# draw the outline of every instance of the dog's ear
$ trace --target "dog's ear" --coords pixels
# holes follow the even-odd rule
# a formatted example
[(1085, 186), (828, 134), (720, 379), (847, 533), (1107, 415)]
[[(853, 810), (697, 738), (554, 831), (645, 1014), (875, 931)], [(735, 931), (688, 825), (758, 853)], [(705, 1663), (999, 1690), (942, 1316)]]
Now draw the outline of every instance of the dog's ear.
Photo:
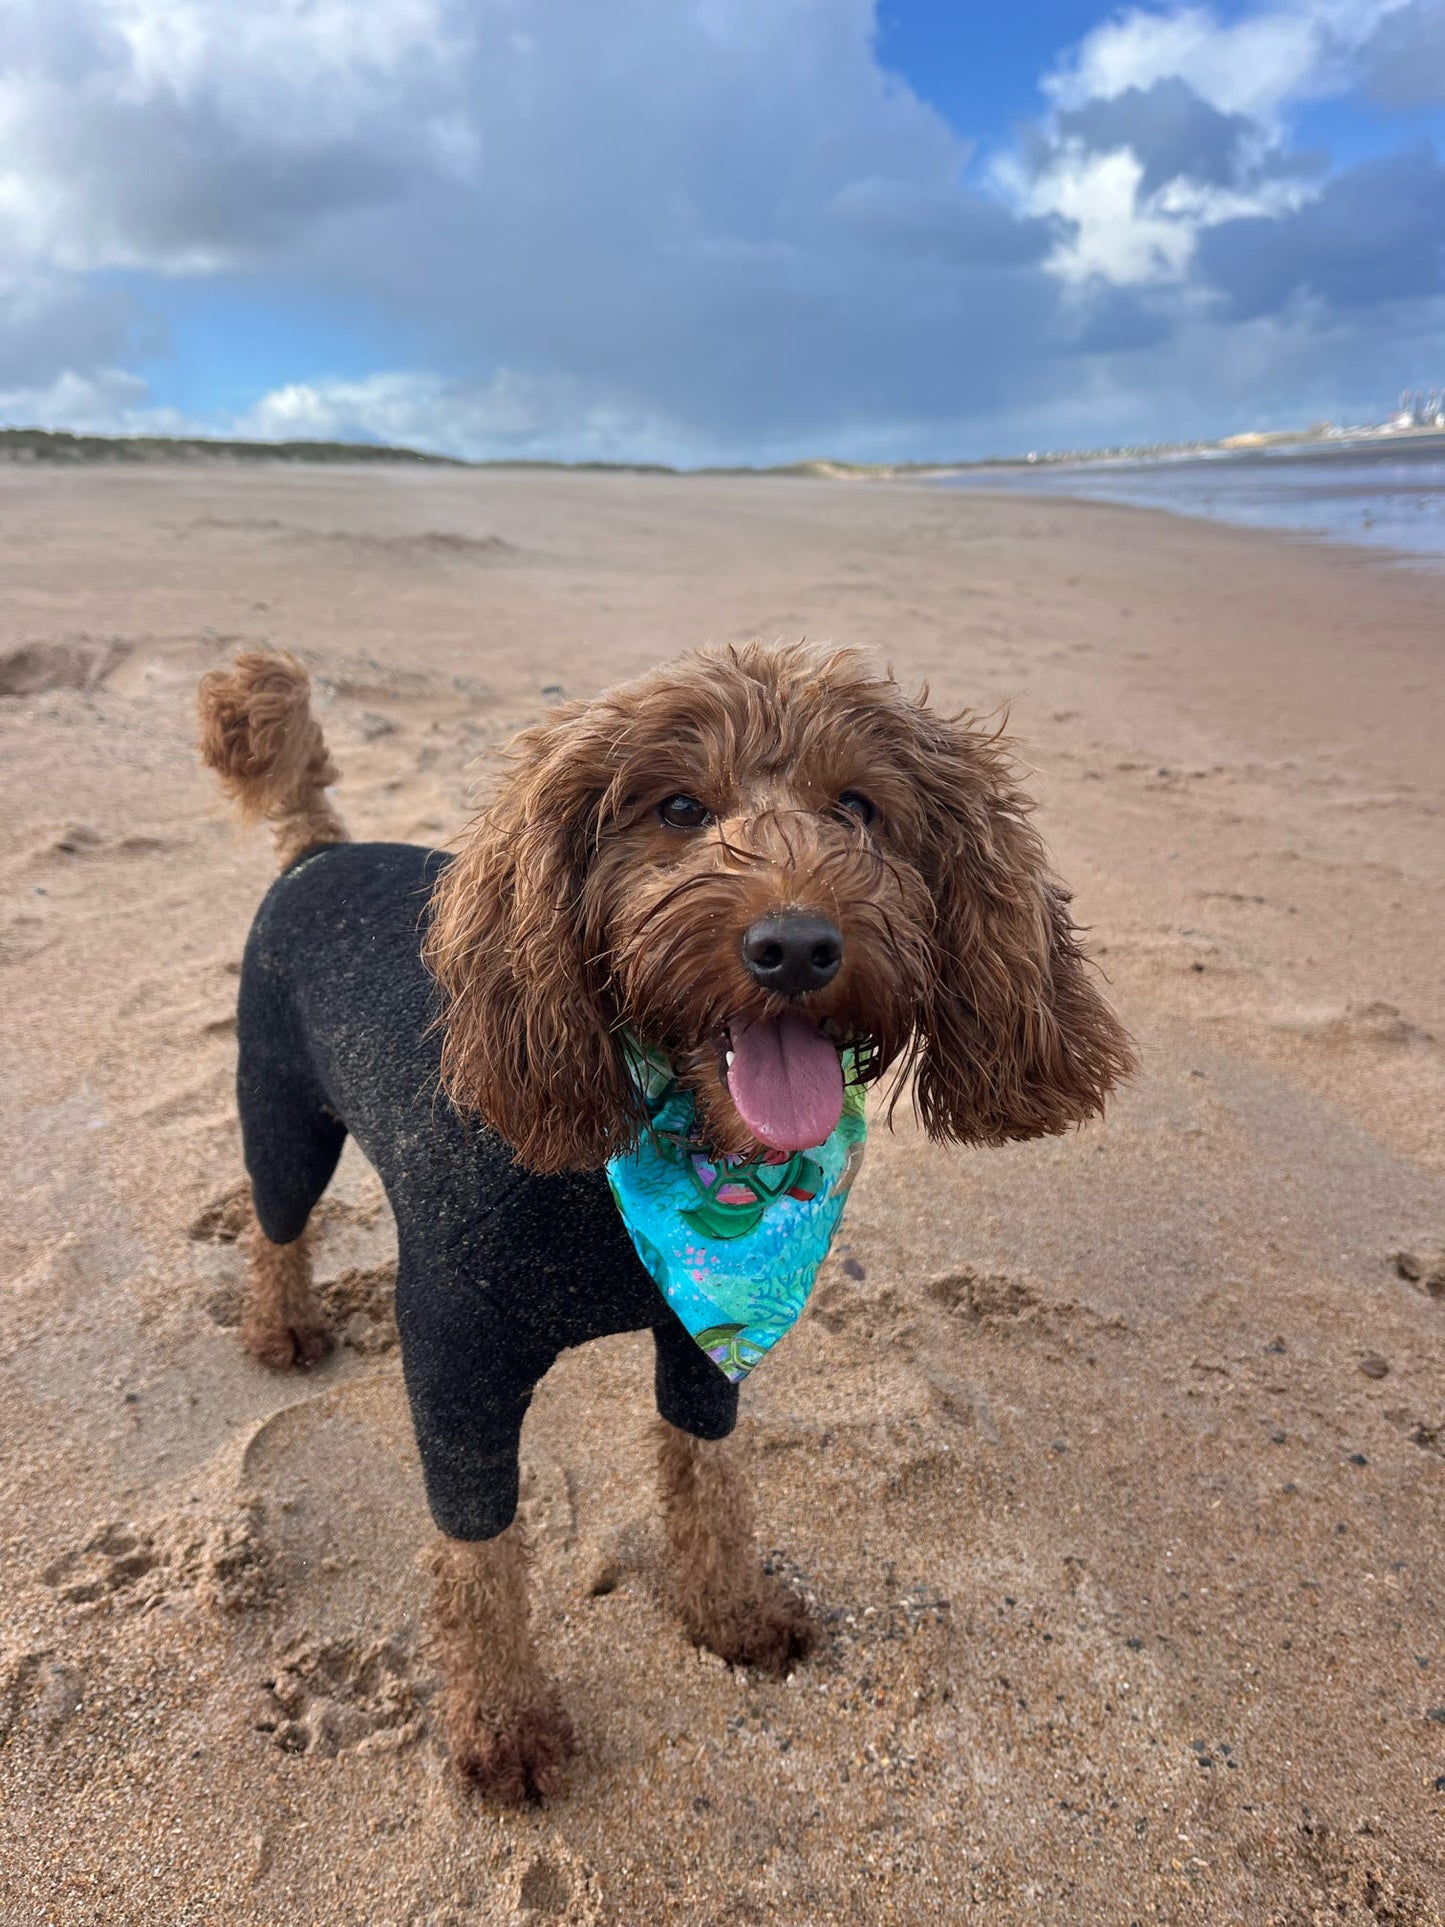
[(915, 1090), (919, 1113), (931, 1138), (989, 1144), (1058, 1133), (1102, 1110), (1107, 1093), (1136, 1067), (1133, 1046), (1091, 978), (1068, 908), (1069, 894), (1050, 874), (1043, 844), (1029, 821), (1030, 802), (1018, 787), (1001, 738), (910, 703), (916, 782), (925, 816), (921, 867), (935, 899), (933, 986), (918, 1027)]
[(512, 750), (512, 762), (495, 799), (479, 816), (462, 850), (443, 872), (432, 895), (424, 956), (442, 991), (442, 1080), (457, 1109), (478, 1116), (511, 1146), (521, 1164), (539, 1173), (595, 1169), (636, 1141), (640, 1104), (626, 1066), (601, 967), (588, 953), (583, 915), (586, 870), (595, 839), (597, 810), (609, 776), (595, 764), (578, 706), (523, 734)]

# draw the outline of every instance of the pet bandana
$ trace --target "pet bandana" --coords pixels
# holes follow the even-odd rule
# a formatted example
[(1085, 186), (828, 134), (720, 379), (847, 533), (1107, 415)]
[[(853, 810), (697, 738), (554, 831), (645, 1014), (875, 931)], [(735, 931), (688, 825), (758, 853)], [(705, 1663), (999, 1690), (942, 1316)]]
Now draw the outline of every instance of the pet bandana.
[(845, 1087), (840, 1121), (823, 1145), (758, 1161), (718, 1158), (695, 1135), (695, 1099), (679, 1087), (667, 1059), (627, 1038), (629, 1058), (652, 1125), (632, 1153), (608, 1161), (607, 1172), (612, 1194), (639, 1258), (695, 1341), (734, 1383), (743, 1379), (799, 1318), (842, 1213), (846, 1195), (862, 1162), (865, 1140), (864, 1093), (851, 1051), (843, 1056)]

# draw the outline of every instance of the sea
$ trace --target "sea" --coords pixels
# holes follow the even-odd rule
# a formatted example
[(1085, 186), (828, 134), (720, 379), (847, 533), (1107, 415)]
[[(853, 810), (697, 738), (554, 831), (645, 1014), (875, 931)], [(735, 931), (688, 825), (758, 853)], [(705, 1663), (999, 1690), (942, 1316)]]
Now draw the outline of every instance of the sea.
[(1059, 495), (1155, 508), (1249, 526), (1275, 528), (1326, 542), (1359, 544), (1393, 551), (1400, 559), (1445, 563), (1445, 433), (1413, 433), (1398, 440), (1340, 441), (1236, 450), (1214, 450), (1149, 457), (1088, 458), (974, 468), (939, 478), (942, 485), (1006, 492)]

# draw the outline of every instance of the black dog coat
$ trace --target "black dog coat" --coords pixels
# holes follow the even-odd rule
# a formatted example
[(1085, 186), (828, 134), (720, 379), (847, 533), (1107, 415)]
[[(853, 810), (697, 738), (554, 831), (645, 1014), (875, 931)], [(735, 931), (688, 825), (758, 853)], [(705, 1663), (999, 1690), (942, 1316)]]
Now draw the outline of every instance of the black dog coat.
[(269, 1240), (285, 1245), (299, 1237), (333, 1173), (348, 1131), (378, 1172), (395, 1216), (399, 1245), (396, 1309), (407, 1388), (431, 1512), (442, 1532), (465, 1541), (491, 1538), (511, 1523), (517, 1503), (519, 1434), (533, 1389), (562, 1350), (614, 1332), (651, 1329), (655, 1337), (657, 1410), (673, 1425), (703, 1440), (723, 1438), (736, 1424), (737, 1388), (694, 1342), (636, 1256), (602, 1172), (539, 1177), (520, 1168), (497, 1136), (460, 1118), (441, 1089), (437, 992), (420, 956), (432, 886), (449, 859), (441, 853), (401, 844), (338, 844), (307, 853), (277, 879), (258, 911), (245, 951), (239, 1001), (238, 1096), (246, 1163), (260, 1227)]

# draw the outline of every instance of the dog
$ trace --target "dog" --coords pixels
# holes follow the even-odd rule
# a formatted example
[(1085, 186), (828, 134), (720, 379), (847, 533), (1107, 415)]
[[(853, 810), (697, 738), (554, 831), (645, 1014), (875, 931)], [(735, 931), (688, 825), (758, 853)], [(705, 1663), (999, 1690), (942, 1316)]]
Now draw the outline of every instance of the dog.
[(689, 1635), (730, 1662), (784, 1672), (808, 1650), (812, 1631), (800, 1601), (762, 1568), (732, 1447), (739, 1369), (682, 1321), (620, 1213), (614, 1173), (662, 1134), (638, 1063), (661, 1067), (689, 1122), (678, 1158), (711, 1159), (713, 1204), (739, 1169), (767, 1178), (787, 1158), (791, 1199), (824, 1190), (811, 1154), (863, 1086), (908, 1084), (925, 1130), (936, 1141), (986, 1145), (1062, 1132), (1096, 1113), (1134, 1063), (1129, 1040), (1097, 989), (1002, 736), (970, 718), (944, 717), (856, 651), (755, 643), (697, 650), (588, 701), (564, 703), (516, 738), (494, 792), (454, 856), (406, 844), (352, 844), (326, 793), (337, 775), (310, 707), (307, 672), (288, 654), (248, 654), (200, 683), (201, 753), (245, 816), (271, 822), (281, 872), (259, 909), (245, 951), (238, 1002), (238, 1103), (254, 1212), (242, 1337), (253, 1356), (275, 1369), (312, 1367), (332, 1343), (312, 1292), (305, 1228), (350, 1133), (381, 1176), (399, 1232), (396, 1320), (436, 1543), (432, 1622), (442, 1661), (444, 1731), (456, 1771), (496, 1802), (551, 1796), (562, 1790), (573, 1731), (531, 1639), (526, 1548), (516, 1521), (519, 1435), (532, 1390), (561, 1350), (611, 1332), (651, 1329), (655, 1342), (660, 1484), (673, 1597)]

